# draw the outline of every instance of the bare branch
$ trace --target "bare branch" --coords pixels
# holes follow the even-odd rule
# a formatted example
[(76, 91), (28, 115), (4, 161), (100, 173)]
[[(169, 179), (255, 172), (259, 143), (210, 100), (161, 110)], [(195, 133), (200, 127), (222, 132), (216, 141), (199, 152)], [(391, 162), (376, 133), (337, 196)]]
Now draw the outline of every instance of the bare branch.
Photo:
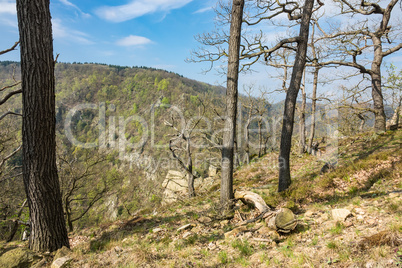
[[(352, 4), (345, 0), (340, 0), (342, 4), (343, 3), (346, 4), (351, 10), (352, 11), (363, 15), (380, 14), (384, 14), (385, 10), (375, 3), (367, 3), (363, 0), (361, 0), (361, 4), (360, 5), (362, 8), (356, 9)], [(367, 10), (363, 9), (365, 7), (371, 7), (371, 9)]]
[(15, 113), (13, 112), (9, 111), (4, 114), (0, 116), (0, 121), (8, 115), (12, 115), (21, 116), (23, 115), (19, 113)]
[(399, 43), (398, 45), (394, 47), (389, 49), (386, 51), (382, 53), (383, 57), (387, 56), (397, 51), (402, 48), (402, 43)]
[(21, 176), (23, 175), (22, 171), (21, 173), (19, 173), (15, 175), (5, 178), (1, 180), (0, 179), (0, 183), (1, 183), (10, 179)]
[(16, 43), (15, 41), (15, 43), (11, 48), (1, 51), (0, 50), (0, 55), (2, 55), (11, 51), (16, 50), (14, 49), (18, 46), (19, 42), (18, 40)]
[(6, 161), (15, 155), (22, 147), (21, 144), (14, 152), (4, 158), (0, 163), (0, 169), (1, 169), (3, 165), (4, 165)]
[(371, 73), (373, 72), (369, 69), (367, 69), (362, 65), (358, 64), (354, 62), (335, 61), (329, 61), (327, 62), (322, 62), (318, 64), (321, 66), (331, 65), (335, 65), (346, 66), (351, 67), (359, 69), (361, 73), (373, 74)]
[(241, 55), (239, 58), (240, 60), (245, 59), (249, 59), (255, 57), (261, 56), (263, 53), (265, 56), (265, 60), (267, 61), (271, 54), (281, 48), (286, 44), (298, 42), (300, 41), (300, 37), (298, 36), (299, 37), (295, 37), (283, 39), (270, 49), (266, 49), (260, 48), (262, 49), (258, 52), (249, 54)]
[(19, 82), (17, 82), (11, 85), (2, 87), (1, 89), (0, 87), (0, 92), (5, 90), (16, 86), (22, 83), (21, 82), (20, 80)]
[(9, 94), (4, 97), (4, 99), (0, 100), (0, 105), (4, 104), (6, 101), (14, 95), (22, 93), (22, 89), (18, 89), (20, 90), (13, 91), (9, 93)]

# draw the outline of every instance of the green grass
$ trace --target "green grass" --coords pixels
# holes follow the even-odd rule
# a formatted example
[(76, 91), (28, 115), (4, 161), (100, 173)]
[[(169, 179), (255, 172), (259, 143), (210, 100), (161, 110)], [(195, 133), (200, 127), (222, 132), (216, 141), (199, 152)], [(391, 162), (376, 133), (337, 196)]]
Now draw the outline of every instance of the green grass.
[(226, 251), (220, 251), (218, 254), (218, 259), (220, 263), (225, 264), (229, 263), (229, 260), (228, 255)]
[(335, 235), (336, 234), (341, 234), (345, 228), (343, 224), (339, 222), (337, 222), (336, 225), (329, 230), (331, 234)]
[(254, 252), (253, 247), (249, 244), (247, 240), (243, 241), (237, 239), (233, 241), (231, 245), (233, 246), (231, 247), (238, 249), (240, 252), (242, 256), (250, 256)]
[(337, 243), (334, 241), (329, 241), (326, 246), (328, 247), (326, 248), (333, 249), (337, 249), (338, 247)]

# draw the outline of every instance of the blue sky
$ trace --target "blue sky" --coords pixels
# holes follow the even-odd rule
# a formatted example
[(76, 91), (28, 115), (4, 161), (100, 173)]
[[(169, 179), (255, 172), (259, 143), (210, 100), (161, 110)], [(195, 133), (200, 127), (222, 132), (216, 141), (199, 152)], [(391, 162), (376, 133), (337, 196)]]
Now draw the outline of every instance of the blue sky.
[[(224, 79), (211, 73), (206, 75), (202, 74), (202, 69), (206, 68), (206, 64), (186, 63), (185, 59), (191, 57), (190, 51), (198, 47), (194, 35), (208, 31), (214, 28), (213, 20), (214, 14), (212, 7), (217, 1), (199, 0), (120, 0), (116, 1), (106, 0), (98, 1), (88, 0), (84, 1), (70, 0), (53, 0), (51, 6), (54, 41), (54, 52), (60, 54), (59, 61), (64, 62), (94, 62), (128, 66), (144, 66), (153, 67), (175, 72), (190, 78), (214, 84)], [(15, 5), (15, 1), (5, 0), (0, 0), (0, 49), (6, 49), (18, 40), (18, 32)], [(19, 50), (2, 56), (0, 60), (19, 60)]]

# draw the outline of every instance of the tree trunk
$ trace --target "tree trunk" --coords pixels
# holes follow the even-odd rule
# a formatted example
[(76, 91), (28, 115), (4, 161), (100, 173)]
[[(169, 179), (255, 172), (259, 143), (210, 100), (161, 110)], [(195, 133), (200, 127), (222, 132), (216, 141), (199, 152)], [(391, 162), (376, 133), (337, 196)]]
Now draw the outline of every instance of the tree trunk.
[(374, 127), (375, 131), (386, 131), (386, 118), (384, 108), (383, 97), (381, 85), (381, 65), (383, 57), (382, 54), (382, 44), (380, 38), (376, 37), (377, 38), (372, 38), (374, 46), (374, 59), (372, 63), (371, 69), (372, 73), (371, 72), (372, 88), (372, 97), (374, 105), (375, 122)]
[(191, 169), (191, 173), (187, 173), (188, 183), (188, 193), (189, 197), (194, 197), (195, 195), (194, 183), (194, 179), (195, 179), (193, 174), (192, 173), (192, 166), (189, 168)]
[(294, 121), (295, 107), (298, 93), (300, 86), (306, 59), (307, 48), (309, 32), (309, 26), (314, 0), (305, 0), (300, 28), (299, 40), (289, 88), (286, 95), (283, 119), (283, 125), (282, 129), (279, 159), (279, 176), (278, 191), (280, 192), (285, 190), (290, 186), (291, 182), (290, 169), (289, 162)]
[(242, 20), (243, 14), (244, 0), (233, 0), (230, 31), (228, 64), (227, 77), (226, 108), (226, 115), (225, 128), (223, 136), (222, 161), (221, 182), (221, 194), (220, 199), (222, 207), (228, 209), (232, 208), (231, 200), (233, 199), (233, 166), (234, 144), (236, 129), (237, 100), (238, 96), (238, 79), (239, 63), (240, 41)]
[(314, 72), (313, 84), (312, 101), (311, 123), (310, 134), (308, 148), (308, 153), (311, 154), (312, 152), (312, 146), (315, 134), (315, 128), (316, 119), (315, 117), (316, 113), (316, 109), (317, 95), (316, 97), (318, 82), (319, 67), (315, 67)]
[(73, 230), (73, 224), (72, 217), (71, 213), (70, 202), (69, 200), (65, 200), (65, 210), (66, 220), (69, 232), (72, 232)]
[(305, 129), (306, 101), (305, 81), (305, 72), (304, 74), (304, 84), (301, 88), (302, 92), (302, 101), (300, 115), (299, 130), (300, 134), (299, 147), (299, 153), (300, 155), (304, 154), (306, 146), (306, 136)]
[[(259, 148), (258, 157), (261, 158), (263, 154), (263, 144), (262, 127), (262, 122), (261, 117), (258, 122), (258, 134), (259, 144)], [(262, 116), (261, 114), (260, 116)]]
[(190, 133), (187, 138), (187, 142), (186, 146), (188, 158), (187, 166), (188, 172), (187, 171), (188, 181), (188, 193), (189, 197), (193, 197), (195, 196), (194, 181), (195, 177), (193, 173), (193, 169), (192, 158), (191, 150)]
[(55, 117), (55, 91), (53, 45), (51, 19), (49, 7), (49, 0), (17, 0), (17, 10), (20, 39), (21, 67), (23, 99), (23, 119), (22, 130), (23, 152), (23, 179), (30, 212), (31, 232), (28, 246), (35, 251), (54, 251), (64, 246), (70, 247), (63, 213), (62, 202), (56, 164)]
[(249, 136), (249, 128), (251, 121), (251, 117), (250, 115), (246, 123), (245, 128), (245, 147), (246, 159), (246, 163), (249, 164), (250, 162), (250, 153)]

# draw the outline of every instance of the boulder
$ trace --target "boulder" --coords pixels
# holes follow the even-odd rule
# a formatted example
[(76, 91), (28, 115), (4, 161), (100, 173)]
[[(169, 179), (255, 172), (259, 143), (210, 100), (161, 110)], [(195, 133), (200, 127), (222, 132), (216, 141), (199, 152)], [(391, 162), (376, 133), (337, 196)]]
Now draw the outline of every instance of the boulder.
[(5, 268), (21, 268), (30, 267), (41, 259), (41, 257), (37, 255), (32, 251), (26, 248), (15, 248), (17, 249), (13, 249), (6, 252), (0, 256), (0, 267)]
[(51, 268), (64, 268), (69, 267), (70, 263), (73, 260), (70, 257), (66, 256), (64, 257), (62, 257), (57, 259), (52, 263)]
[(53, 259), (56, 260), (63, 257), (68, 256), (72, 251), (68, 248), (64, 246), (63, 247), (57, 250)]
[(186, 176), (182, 172), (173, 170), (169, 170), (166, 176), (166, 179), (162, 182), (162, 187), (165, 188), (163, 195), (163, 202), (166, 203), (171, 203), (177, 200), (179, 196), (185, 196), (187, 193), (187, 180)]
[(116, 195), (110, 195), (110, 196), (106, 198), (105, 202), (106, 210), (103, 215), (107, 218), (107, 219), (112, 221), (117, 219), (118, 215), (118, 209), (119, 205), (118, 196)]
[(346, 209), (334, 209), (331, 211), (332, 217), (335, 221), (338, 221), (342, 222), (346, 220), (346, 218), (352, 215), (350, 211)]
[(208, 177), (214, 177), (216, 176), (218, 172), (218, 168), (212, 165), (210, 165), (208, 169)]

